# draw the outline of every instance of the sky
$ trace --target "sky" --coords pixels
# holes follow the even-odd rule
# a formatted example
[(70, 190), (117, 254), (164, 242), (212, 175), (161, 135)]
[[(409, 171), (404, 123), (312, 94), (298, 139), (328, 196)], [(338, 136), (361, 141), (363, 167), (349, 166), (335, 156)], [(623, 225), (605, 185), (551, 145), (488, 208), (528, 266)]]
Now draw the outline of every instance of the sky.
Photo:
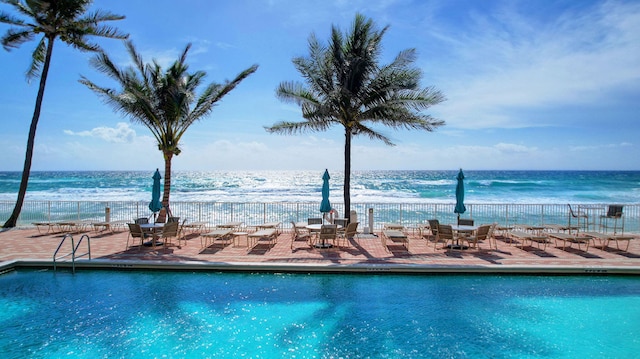
[[(175, 61), (188, 43), (193, 44), (187, 59), (191, 71), (206, 71), (205, 83), (228, 81), (255, 63), (260, 68), (220, 101), (209, 116), (191, 126), (179, 143), (183, 153), (173, 158), (172, 170), (344, 170), (344, 129), (335, 126), (328, 131), (289, 135), (270, 134), (263, 129), (280, 121), (302, 121), (300, 107), (280, 101), (274, 94), (281, 81), (304, 81), (291, 62), (294, 57), (308, 55), (308, 40), (311, 33), (326, 44), (333, 25), (347, 32), (358, 12), (374, 20), (378, 28), (389, 27), (382, 41), (381, 65), (389, 63), (401, 50), (417, 49), (416, 67), (422, 69), (421, 87), (434, 87), (442, 92), (447, 100), (423, 112), (446, 122), (433, 132), (374, 127), (392, 139), (395, 147), (364, 137), (353, 138), (351, 170), (629, 170), (640, 170), (640, 1), (394, 0), (262, 0), (135, 0), (119, 1), (95, 0), (93, 7), (126, 16), (125, 20), (109, 23), (128, 34), (146, 63), (154, 59), (165, 67)], [(117, 86), (89, 65), (92, 53), (79, 52), (58, 41), (55, 46), (36, 138), (32, 170), (163, 170), (164, 160), (149, 130), (113, 109), (78, 81), (82, 75), (103, 87)], [(38, 78), (28, 82), (25, 76), (37, 40), (10, 51), (0, 50), (1, 171), (22, 171), (28, 133), (38, 88)], [(131, 65), (123, 44), (120, 40), (94, 38), (120, 67)], [(0, 33), (5, 34), (10, 26), (0, 23)], [(2, 3), (0, 9), (11, 13), (13, 8)]]

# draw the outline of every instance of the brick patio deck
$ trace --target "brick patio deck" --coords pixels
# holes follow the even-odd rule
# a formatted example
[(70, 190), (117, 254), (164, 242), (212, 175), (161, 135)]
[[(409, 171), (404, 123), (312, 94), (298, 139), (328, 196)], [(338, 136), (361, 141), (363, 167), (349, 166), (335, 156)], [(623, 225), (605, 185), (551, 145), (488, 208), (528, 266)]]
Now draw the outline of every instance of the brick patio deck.
[[(522, 248), (517, 244), (506, 243), (501, 236), (497, 237), (498, 249), (490, 249), (487, 243), (481, 245), (481, 250), (449, 251), (445, 249), (434, 249), (433, 242), (409, 233), (409, 251), (399, 244), (393, 246), (389, 241), (388, 252), (383, 246), (379, 237), (361, 238), (357, 241), (352, 239), (349, 248), (318, 249), (309, 247), (305, 242), (295, 242), (293, 251), (290, 247), (291, 233), (286, 230), (280, 234), (276, 244), (272, 246), (261, 243), (247, 249), (245, 238), (240, 238), (240, 246), (217, 244), (203, 248), (198, 233), (185, 234), (187, 244), (179, 246), (175, 242), (167, 248), (135, 247), (126, 249), (127, 231), (111, 233), (107, 231), (97, 232), (92, 230), (84, 233), (90, 235), (92, 260), (81, 258), (76, 262), (79, 267), (179, 267), (230, 270), (337, 271), (443, 272), (566, 273), (617, 273), (640, 274), (640, 239), (631, 240), (628, 252), (616, 249), (614, 241), (609, 248), (591, 244), (588, 252), (578, 249), (576, 244), (563, 250), (561, 242), (556, 246), (552, 239), (543, 251), (535, 245)], [(0, 264), (4, 267), (19, 265), (52, 266), (52, 257), (62, 238), (63, 234), (41, 234), (35, 229), (13, 229), (0, 232)], [(65, 243), (60, 253), (70, 253), (71, 244)], [(78, 250), (82, 253), (87, 252), (84, 244)], [(83, 233), (73, 234), (77, 241)]]

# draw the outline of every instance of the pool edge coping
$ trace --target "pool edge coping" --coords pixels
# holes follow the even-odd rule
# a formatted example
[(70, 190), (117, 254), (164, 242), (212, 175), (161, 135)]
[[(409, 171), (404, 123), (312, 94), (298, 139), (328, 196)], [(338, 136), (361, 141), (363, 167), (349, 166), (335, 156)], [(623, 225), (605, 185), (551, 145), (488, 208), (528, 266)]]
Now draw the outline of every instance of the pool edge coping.
[[(172, 270), (238, 272), (279, 272), (302, 273), (353, 273), (374, 274), (378, 273), (401, 274), (511, 274), (566, 275), (640, 275), (640, 266), (590, 266), (546, 265), (465, 265), (419, 264), (401, 264), (395, 263), (389, 264), (367, 263), (347, 264), (325, 263), (295, 263), (273, 262), (269, 263), (251, 262), (210, 262), (188, 261), (171, 262), (148, 260), (115, 260), (95, 259), (91, 260), (76, 260), (75, 269), (128, 270)], [(53, 268), (53, 262), (40, 259), (16, 259), (8, 261), (0, 262), (0, 273), (20, 268)], [(56, 263), (57, 267), (68, 269), (73, 267), (73, 263), (66, 261)]]

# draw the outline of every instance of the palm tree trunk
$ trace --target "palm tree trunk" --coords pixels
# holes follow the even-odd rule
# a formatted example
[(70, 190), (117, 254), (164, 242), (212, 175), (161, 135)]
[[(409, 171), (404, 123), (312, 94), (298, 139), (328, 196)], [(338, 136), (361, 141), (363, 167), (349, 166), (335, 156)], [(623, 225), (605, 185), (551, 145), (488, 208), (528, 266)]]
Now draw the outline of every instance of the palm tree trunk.
[(351, 175), (350, 171), (351, 149), (351, 140), (352, 138), (350, 129), (347, 128), (345, 132), (345, 147), (344, 152), (345, 156), (344, 161), (344, 190), (343, 188), (345, 212), (344, 218), (350, 218), (350, 179)]
[(158, 222), (165, 223), (167, 215), (172, 216), (171, 211), (169, 205), (169, 201), (171, 185), (171, 165), (173, 154), (174, 153), (170, 151), (166, 151), (162, 154), (164, 155), (165, 165), (164, 179), (163, 200), (162, 198), (163, 210), (159, 211)]
[(15, 227), (22, 208), (28, 185), (28, 181), (30, 176), (35, 138), (37, 126), (39, 120), (46, 82), (48, 74), (53, 47), (54, 42), (53, 38), (48, 37), (46, 55), (40, 79), (40, 82), (35, 107), (29, 131), (26, 151), (23, 171), (17, 199), (13, 212), (2, 228), (11, 228)]

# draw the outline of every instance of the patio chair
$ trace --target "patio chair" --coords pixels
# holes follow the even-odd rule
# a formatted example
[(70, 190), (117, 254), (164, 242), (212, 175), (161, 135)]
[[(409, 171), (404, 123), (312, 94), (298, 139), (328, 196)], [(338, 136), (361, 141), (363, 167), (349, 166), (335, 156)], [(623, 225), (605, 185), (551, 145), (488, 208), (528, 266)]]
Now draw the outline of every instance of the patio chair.
[(322, 226), (319, 235), (319, 239), (320, 243), (316, 244), (316, 246), (320, 246), (322, 248), (327, 248), (332, 247), (328, 241), (335, 242), (337, 234), (337, 226), (334, 224), (327, 224)]
[(140, 241), (139, 248), (141, 248), (143, 244), (146, 237), (146, 235), (142, 230), (139, 224), (132, 223), (128, 223), (129, 231), (125, 250), (128, 250), (130, 248), (129, 243), (130, 239), (132, 242), (136, 239), (134, 238), (139, 238)]
[(178, 237), (179, 227), (179, 223), (177, 222), (168, 222), (163, 226), (161, 237), (163, 241), (163, 247), (166, 248), (168, 244), (171, 244), (172, 239)]
[[(187, 240), (186, 235), (183, 235), (183, 231), (186, 225), (187, 219), (185, 218), (179, 225), (177, 236), (178, 242), (178, 246), (180, 246), (181, 240), (184, 241), (184, 245), (186, 246), (187, 244)], [(178, 218), (180, 217), (175, 217)]]
[(167, 222), (178, 222), (179, 224), (180, 220), (180, 217), (177, 217), (171, 216), (167, 218)]
[(342, 228), (346, 228), (348, 224), (348, 219), (344, 218), (335, 218), (333, 222), (333, 224), (335, 224), (344, 227)]
[(463, 225), (474, 226), (474, 221), (473, 219), (469, 219), (459, 218), (457, 222), (458, 222), (458, 225)]
[(141, 217), (134, 220), (135, 225), (136, 224), (148, 224), (149, 222), (149, 218), (145, 217)]
[(489, 244), (491, 247), (490, 239), (489, 235), (491, 230), (492, 225), (482, 225), (478, 227), (475, 235), (460, 238), (467, 242), (468, 242), (470, 247), (473, 246), (478, 250), (480, 249), (479, 242), (489, 239)]
[(291, 245), (291, 249), (293, 249), (294, 243), (294, 242), (299, 241), (304, 241), (310, 244), (311, 244), (311, 236), (308, 230), (299, 228), (299, 227), (298, 225), (297, 227), (295, 222), (291, 221), (292, 229)]
[(428, 236), (437, 236), (438, 232), (439, 220), (435, 219), (429, 219), (428, 222), (429, 234), (423, 233), (423, 235), (422, 236), (426, 238)]
[(434, 250), (436, 247), (436, 245), (438, 241), (443, 241), (444, 243), (442, 248), (445, 248), (447, 245), (447, 243), (451, 242), (450, 249), (454, 247), (454, 243), (457, 239), (454, 235), (454, 233), (451, 225), (447, 225), (439, 224), (438, 227), (438, 232), (436, 241), (434, 245)]
[[(600, 221), (599, 226), (600, 232), (607, 232), (609, 228), (613, 229), (614, 235), (617, 234), (618, 226), (618, 220), (620, 220), (620, 229), (623, 234), (624, 231), (623, 205), (609, 205), (608, 209), (606, 214), (600, 216)], [(612, 220), (613, 225), (609, 224)]]
[(488, 234), (487, 233), (487, 237), (489, 244), (491, 250), (492, 246), (492, 242), (493, 240), (493, 245), (497, 251), (497, 241), (495, 237), (495, 232), (498, 227), (498, 223), (497, 222), (493, 222), (495, 223), (492, 223)]
[[(323, 223), (323, 219), (321, 218), (308, 218), (307, 220), (307, 224), (310, 225), (315, 225), (313, 224), (322, 225)], [(318, 230), (310, 230), (310, 234), (313, 236), (312, 241), (315, 242), (315, 238), (316, 240), (320, 231)]]
[(358, 222), (351, 222), (353, 223), (349, 223), (346, 227), (345, 230), (338, 234), (338, 235), (336, 239), (336, 244), (340, 247), (339, 242), (343, 240), (346, 244), (346, 246), (349, 246), (349, 240), (353, 238), (357, 239), (358, 232), (357, 234), (357, 232)]
[[(439, 220), (435, 219), (431, 219), (429, 220), (428, 220), (432, 238), (433, 236), (434, 246), (434, 250), (436, 247), (436, 245), (440, 239), (439, 236), (439, 229), (440, 223), (439, 225)], [(423, 237), (425, 237), (424, 234)]]
[(339, 235), (343, 235), (346, 230), (346, 228), (348, 224), (348, 219), (344, 218), (335, 218), (332, 223), (338, 225), (338, 227), (337, 231)]

